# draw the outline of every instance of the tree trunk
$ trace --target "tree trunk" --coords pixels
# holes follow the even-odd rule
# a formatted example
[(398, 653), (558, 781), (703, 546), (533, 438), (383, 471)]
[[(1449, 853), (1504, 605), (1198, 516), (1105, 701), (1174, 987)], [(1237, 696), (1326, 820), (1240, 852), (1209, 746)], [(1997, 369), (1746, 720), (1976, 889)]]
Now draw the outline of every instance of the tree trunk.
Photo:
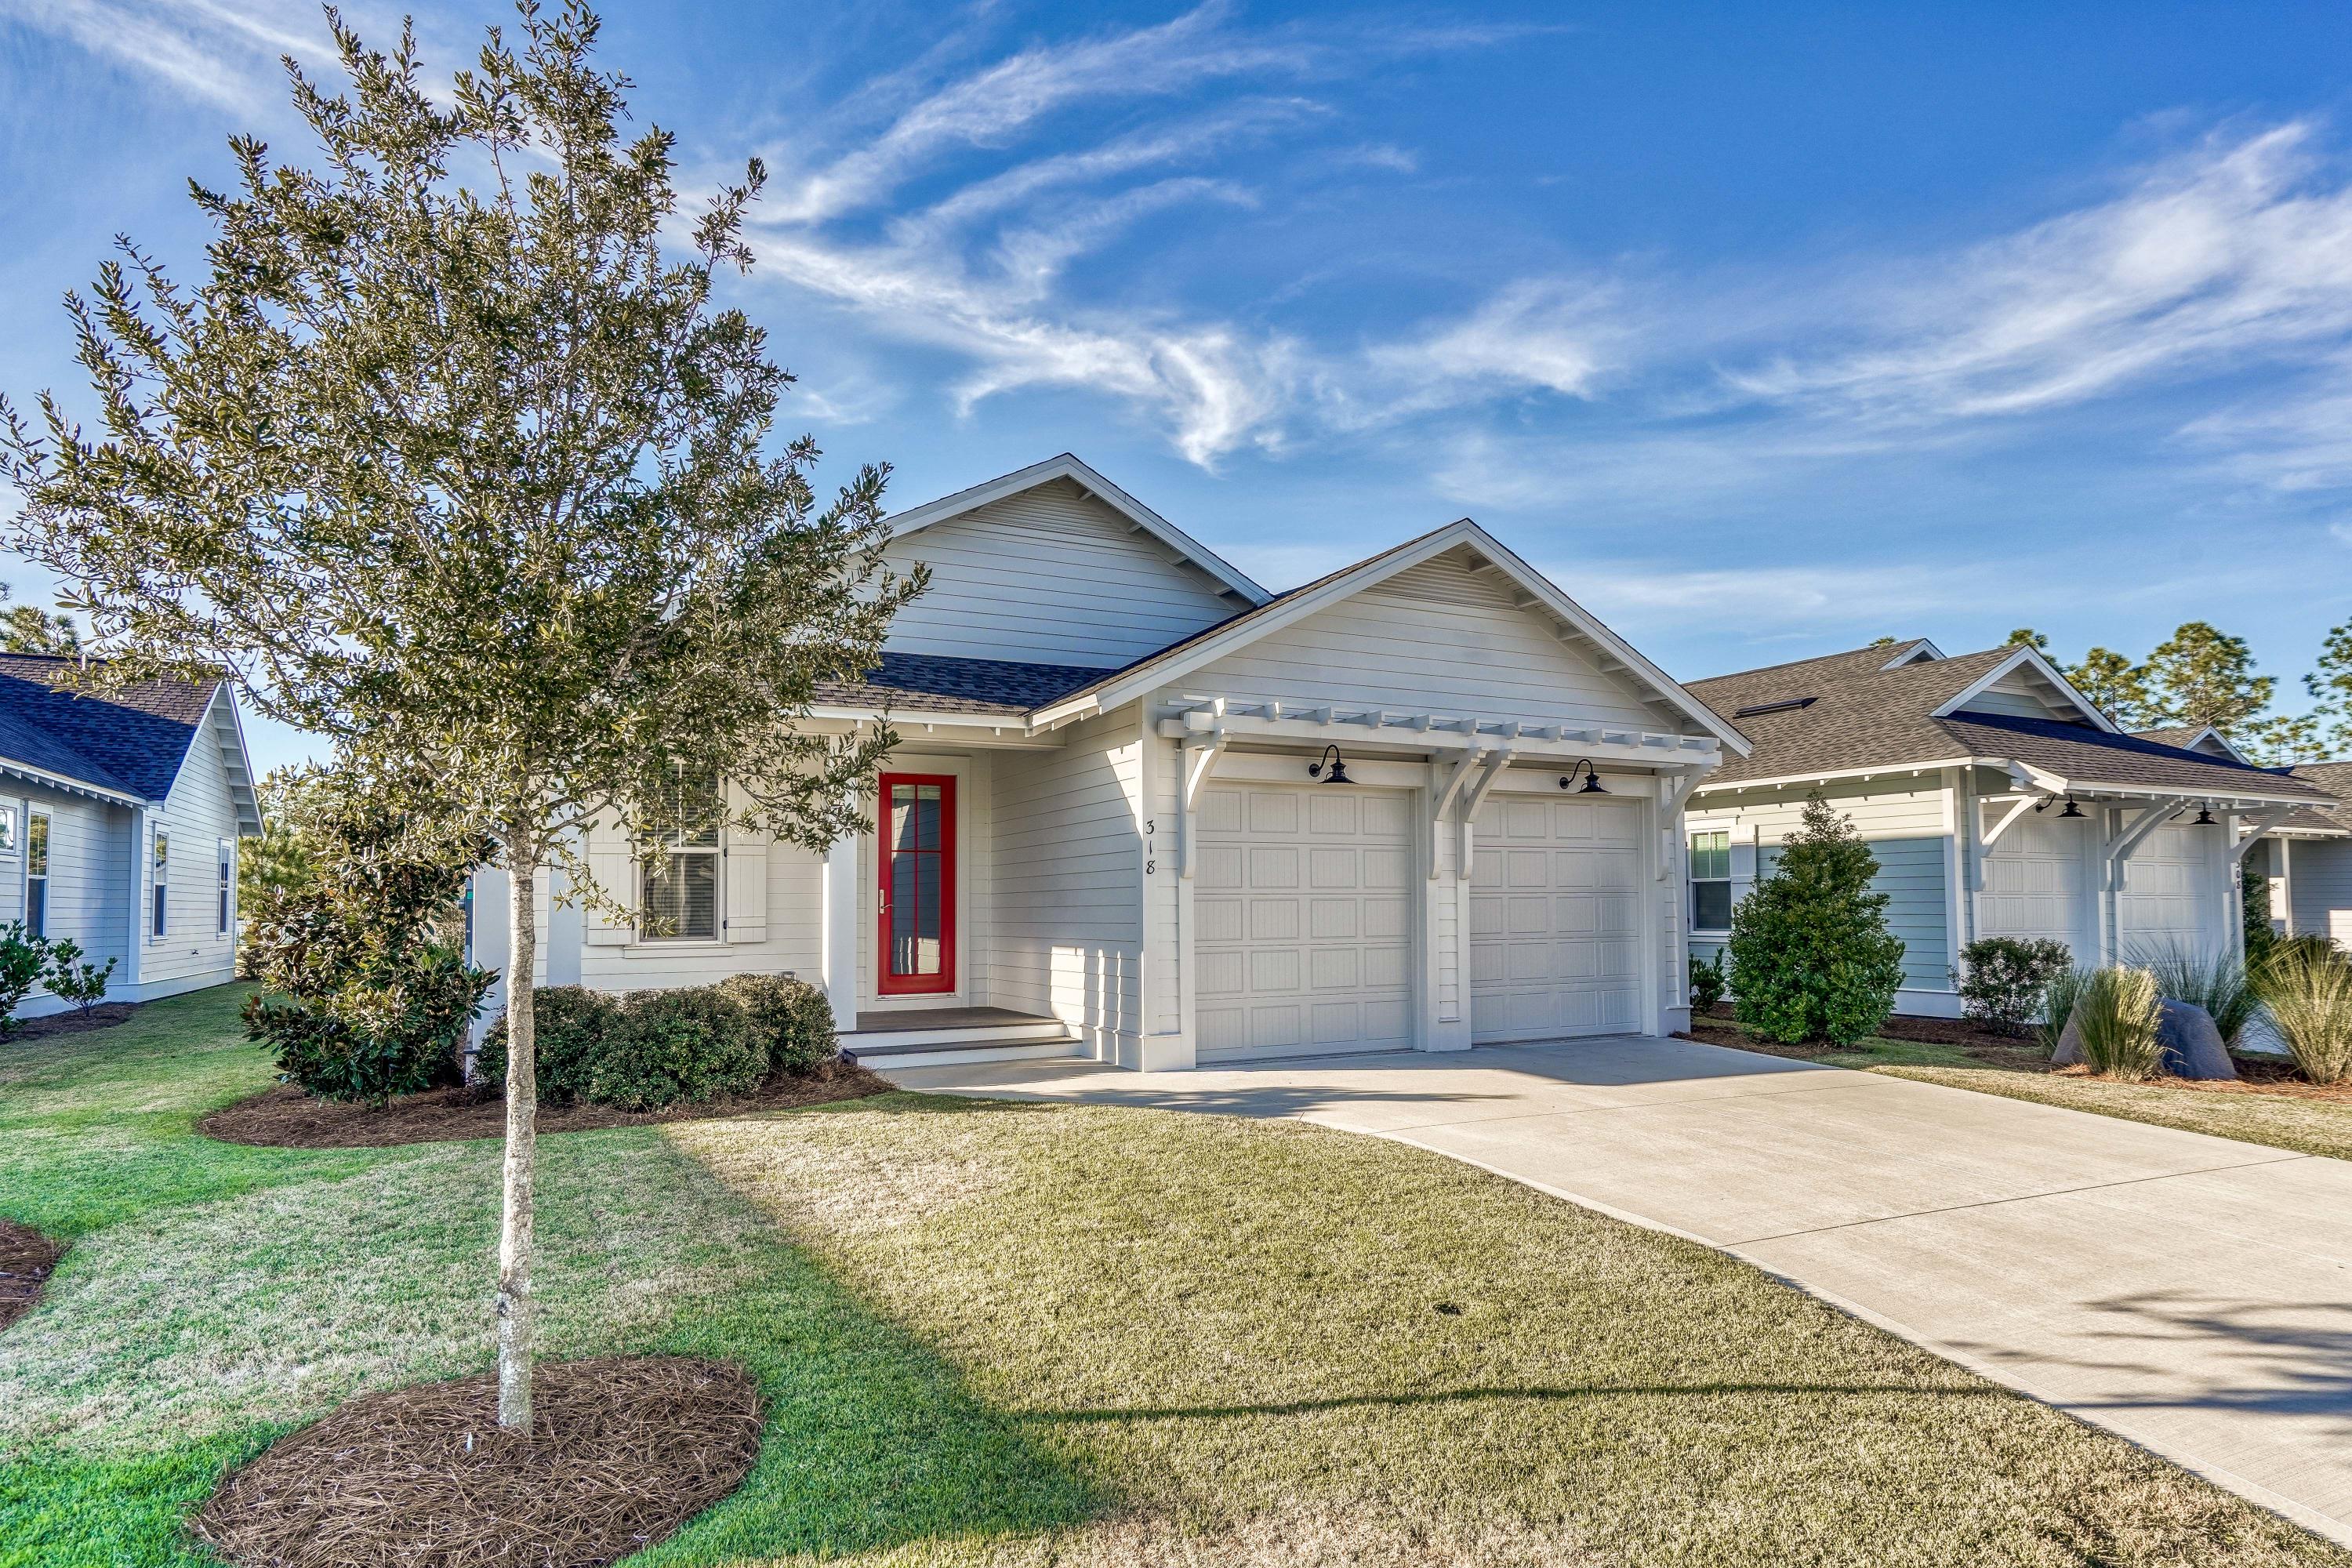
[(535, 1037), (533, 1005), (536, 939), (536, 840), (528, 831), (509, 832), (506, 844), (510, 891), (509, 952), (506, 975), (508, 1042), (503, 1203), (497, 1300), (499, 1422), (502, 1427), (528, 1432), (531, 1419), (533, 1194), (535, 1157)]

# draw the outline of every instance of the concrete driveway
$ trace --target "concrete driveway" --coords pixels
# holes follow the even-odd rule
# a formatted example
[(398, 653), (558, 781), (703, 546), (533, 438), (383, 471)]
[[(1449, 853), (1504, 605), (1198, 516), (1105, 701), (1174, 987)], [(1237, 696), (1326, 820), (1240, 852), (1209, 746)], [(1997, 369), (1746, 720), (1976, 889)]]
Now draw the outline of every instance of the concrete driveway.
[(2352, 1544), (2352, 1163), (1909, 1081), (1675, 1040), (1610, 1038), (1470, 1051), (1330, 1058), (1251, 1068), (1141, 1075), (1064, 1060), (902, 1069), (888, 1076), (908, 1089), (1086, 1100), (1306, 1121), (1421, 1145), (1622, 1218), (1686, 1236), (1747, 1259), (1920, 1344), (2160, 1452), (2335, 1539)]

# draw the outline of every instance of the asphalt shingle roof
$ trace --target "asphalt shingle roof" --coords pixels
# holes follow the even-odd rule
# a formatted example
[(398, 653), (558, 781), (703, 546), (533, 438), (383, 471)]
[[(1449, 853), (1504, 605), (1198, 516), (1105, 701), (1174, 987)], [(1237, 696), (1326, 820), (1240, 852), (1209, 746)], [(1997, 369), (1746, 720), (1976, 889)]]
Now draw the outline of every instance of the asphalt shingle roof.
[(2298, 813), (2284, 826), (2291, 827), (2352, 832), (2352, 759), (2331, 762), (2296, 764), (2289, 771), (2294, 777), (2312, 784), (2336, 797), (2331, 805), (2317, 805)]
[(2322, 802), (2328, 792), (2296, 777), (2083, 724), (1973, 710), (1937, 718), (1937, 712), (2018, 651), (2006, 647), (1885, 668), (1911, 644), (1875, 647), (1694, 682), (1686, 688), (1750, 738), (1755, 750), (1746, 760), (1729, 756), (1706, 782), (1707, 787), (1755, 780), (1975, 758), (2015, 760), (2087, 784), (2167, 788), (2221, 795), (2301, 796)]
[(819, 703), (862, 708), (890, 708), (989, 715), (1017, 715), (1103, 677), (1101, 668), (886, 651), (879, 666), (857, 681), (821, 681), (814, 696)]
[(101, 788), (158, 801), (168, 794), (220, 681), (147, 681), (115, 692), (76, 691), (67, 684), (75, 660), (45, 656), (0, 653), (0, 758)]

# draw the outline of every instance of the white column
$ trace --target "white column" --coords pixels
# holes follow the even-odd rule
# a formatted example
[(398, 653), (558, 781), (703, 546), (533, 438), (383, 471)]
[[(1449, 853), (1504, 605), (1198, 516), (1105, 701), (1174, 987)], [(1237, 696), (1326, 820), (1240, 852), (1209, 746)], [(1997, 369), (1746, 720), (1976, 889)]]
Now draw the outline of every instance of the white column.
[(856, 1028), (857, 1005), (858, 937), (857, 931), (859, 836), (852, 833), (835, 841), (824, 855), (822, 880), (822, 986), (833, 1009), (835, 1029), (845, 1032)]

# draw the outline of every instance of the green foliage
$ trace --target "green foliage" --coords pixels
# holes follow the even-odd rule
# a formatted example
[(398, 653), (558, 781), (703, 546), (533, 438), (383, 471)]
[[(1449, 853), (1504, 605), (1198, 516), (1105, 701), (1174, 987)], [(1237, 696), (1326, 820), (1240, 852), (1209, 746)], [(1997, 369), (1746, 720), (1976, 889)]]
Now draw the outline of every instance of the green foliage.
[(2050, 640), (2046, 636), (2031, 627), (2021, 627), (2011, 630), (2004, 640), (2004, 647), (2031, 647), (2041, 652), (2048, 652), (2051, 647)]
[[(12, 605), (0, 616), (0, 652), (68, 657), (80, 650), (79, 630), (69, 616), (46, 611), (31, 605)], [(0, 602), (10, 598), (10, 588), (0, 583)]]
[(2162, 995), (2156, 973), (2146, 968), (2116, 965), (2092, 970), (2084, 980), (2072, 1016), (2086, 1064), (2102, 1075), (2141, 1082), (2157, 1075), (2162, 1059), (2158, 1036)]
[(2070, 966), (2053, 973), (2046, 983), (2040, 1002), (2036, 1036), (2038, 1044), (2053, 1057), (2060, 1047), (2063, 1033), (2087, 984), (2091, 970)]
[(49, 965), (52, 948), (42, 937), (32, 934), (22, 921), (14, 921), (0, 929), (0, 1038), (16, 1032), (22, 1025), (13, 1014), (42, 979)]
[(2021, 1036), (2039, 1013), (2053, 980), (2074, 967), (2071, 951), (2064, 942), (2053, 940), (1989, 937), (1970, 942), (1962, 949), (1962, 966), (1953, 976), (1967, 1016), (2004, 1035)]
[(2234, 1047), (2262, 1005), (2251, 983), (2246, 966), (2227, 950), (2207, 953), (2176, 942), (2135, 954), (2137, 962), (2154, 973), (2162, 997), (2200, 1006), (2211, 1017), (2225, 1046)]
[(330, 804), (326, 798), (332, 786), (332, 777), (320, 769), (280, 767), (266, 774), (256, 790), (264, 823), (264, 833), (237, 840), (237, 886), (247, 900), (264, 891), (289, 891), (306, 882), (310, 875), (311, 849), (304, 835)]
[(2243, 946), (2248, 968), (2256, 966), (2280, 939), (2273, 925), (2269, 879), (2261, 869), (2247, 864), (2240, 870)]
[(1709, 961), (1703, 963), (1695, 955), (1688, 960), (1690, 1001), (1694, 1010), (1705, 1014), (1721, 1002), (1726, 987), (1725, 950), (1717, 948)]
[(2323, 940), (2281, 941), (2256, 972), (2253, 982), (2275, 1028), (2305, 1077), (2317, 1084), (2339, 1084), (2352, 1079), (2352, 959)]
[(53, 994), (75, 1007), (86, 1016), (103, 999), (119, 960), (110, 956), (100, 964), (87, 960), (79, 944), (68, 939), (56, 942), (50, 945), (51, 966), (46, 984)]
[[(586, 1095), (593, 1065), (619, 1021), (621, 1004), (614, 995), (575, 985), (539, 988), (534, 993), (538, 1099), (541, 1104), (571, 1104)], [(476, 1059), (476, 1071), (485, 1081), (503, 1085), (507, 1071), (508, 1022), (502, 1015), (489, 1028)]]
[(744, 1006), (712, 986), (636, 993), (628, 997), (591, 1065), (585, 1098), (625, 1110), (646, 1110), (751, 1091), (767, 1077), (766, 1051)]
[(1801, 829), (1784, 843), (1773, 867), (1735, 910), (1729, 946), (1731, 984), (1738, 1020), (1775, 1040), (1793, 1044), (1817, 1039), (1848, 1045), (1873, 1032), (1888, 1016), (1902, 981), (1903, 943), (1886, 927), (1887, 896), (1870, 889), (1879, 865), (1848, 822), (1815, 794), (1807, 799)]
[(257, 975), (269, 990), (249, 1001), (245, 1016), (251, 1037), (271, 1047), (285, 1078), (327, 1098), (376, 1102), (452, 1079), (458, 1047), (494, 975), (467, 963), (458, 946), (443, 934), (467, 876), (490, 850), (486, 834), (452, 830), (395, 806), (404, 790), (375, 791), (350, 779), (317, 774), (288, 810), (289, 827), (302, 843), (313, 874), (290, 885), (265, 885), (247, 895), (247, 932)]
[[(2322, 715), (2285, 716), (2268, 711), (2278, 684), (2275, 677), (2258, 674), (2248, 642), (2200, 620), (2182, 624), (2140, 663), (2107, 647), (2095, 647), (2064, 673), (2074, 685), (2125, 730), (2212, 727), (2259, 763), (2282, 763), (2309, 755), (2319, 748), (2326, 700), (2323, 689), (2331, 670), (2345, 675), (2344, 693), (2352, 697), (2352, 624), (2332, 635), (2316, 670), (2305, 683), (2322, 700)], [(2047, 649), (2047, 639), (2022, 628), (2009, 640)]]
[(2330, 757), (2352, 756), (2352, 619), (2332, 627), (2326, 635), (2313, 669), (2304, 677), (2304, 686), (2316, 703), (2310, 716), (2313, 731), (2309, 754)]
[(832, 1005), (820, 989), (794, 977), (742, 973), (721, 981), (717, 989), (743, 1007), (772, 1071), (807, 1073), (838, 1055)]

